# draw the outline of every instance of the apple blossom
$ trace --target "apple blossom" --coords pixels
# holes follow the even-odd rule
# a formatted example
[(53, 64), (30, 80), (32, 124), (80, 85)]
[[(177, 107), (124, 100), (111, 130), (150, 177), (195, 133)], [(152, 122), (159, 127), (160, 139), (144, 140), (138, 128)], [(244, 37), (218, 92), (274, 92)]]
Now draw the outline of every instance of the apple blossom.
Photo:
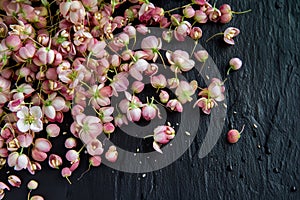
[(189, 54), (185, 51), (179, 50), (177, 50), (173, 52), (168, 51), (167, 53), (166, 51), (166, 56), (168, 60), (171, 65), (171, 70), (176, 73), (180, 72), (181, 71), (185, 72), (190, 70), (195, 66), (195, 62), (189, 58)]
[(29, 108), (25, 106), (23, 106), (20, 111), (17, 112), (17, 116), (19, 119), (17, 123), (17, 125), (18, 129), (22, 132), (28, 132), (26, 131), (31, 130), (34, 132), (40, 132), (43, 128), (43, 127), (41, 119), (42, 115), (42, 111), (40, 107), (38, 106), (34, 106)]

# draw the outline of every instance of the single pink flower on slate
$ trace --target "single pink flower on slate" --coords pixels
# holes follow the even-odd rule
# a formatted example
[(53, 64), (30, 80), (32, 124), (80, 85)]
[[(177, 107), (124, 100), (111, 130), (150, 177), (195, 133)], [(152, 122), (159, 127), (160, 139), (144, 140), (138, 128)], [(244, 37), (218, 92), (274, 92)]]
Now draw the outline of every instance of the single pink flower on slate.
[(232, 27), (230, 27), (226, 29), (224, 33), (224, 41), (229, 44), (234, 45), (235, 43), (233, 39), (235, 37), (238, 35), (239, 35), (240, 31), (239, 29)]

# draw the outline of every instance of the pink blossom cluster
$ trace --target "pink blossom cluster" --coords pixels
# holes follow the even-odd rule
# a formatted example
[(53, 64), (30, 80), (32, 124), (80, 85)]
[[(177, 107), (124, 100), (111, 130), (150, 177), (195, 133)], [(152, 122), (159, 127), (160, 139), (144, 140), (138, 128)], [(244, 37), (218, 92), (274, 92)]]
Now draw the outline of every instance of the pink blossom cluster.
[[(195, 52), (194, 58), (186, 51), (179, 49), (172, 51), (163, 51), (162, 41), (184, 41), (188, 36), (197, 41), (202, 38), (203, 33), (200, 25), (209, 21), (227, 23), (231, 20), (233, 14), (241, 14), (232, 10), (226, 3), (218, 9), (206, 0), (192, 0), (190, 4), (167, 11), (146, 0), (127, 0), (129, 7), (120, 15), (115, 15), (116, 11), (126, 0), (113, 0), (109, 3), (95, 0), (77, 0), (31, 1), (1, 0), (0, 9), (4, 14), (0, 18), (0, 168), (7, 166), (17, 171), (26, 170), (33, 174), (42, 169), (41, 162), (47, 162), (51, 168), (60, 170), (62, 176), (68, 179), (80, 164), (80, 155), (85, 151), (89, 156), (90, 166), (99, 166), (103, 157), (111, 162), (118, 162), (118, 151), (116, 146), (105, 146), (105, 142), (99, 139), (101, 134), (113, 134), (116, 128), (143, 119), (149, 121), (161, 116), (156, 101), (172, 112), (183, 112), (183, 105), (192, 102), (193, 96), (199, 89), (197, 81), (188, 81), (180, 80), (177, 75), (181, 73), (187, 73), (195, 67), (195, 59), (204, 62), (208, 59), (208, 53), (204, 51)], [(225, 88), (222, 81), (213, 77), (209, 86), (201, 90), (196, 105), (200, 107), (208, 115), (218, 102), (223, 101)], [(162, 147), (175, 137), (175, 129), (166, 125), (159, 125), (153, 132), (153, 149), (162, 154)], [(159, 98), (149, 97), (146, 102), (142, 102), (138, 95), (144, 91), (145, 86), (144, 81), (149, 78), (152, 87), (157, 91)], [(68, 134), (64, 144), (66, 154), (53, 153), (53, 138), (62, 136)], [(241, 32), (236, 28), (228, 27), (223, 34), (225, 43), (234, 44), (233, 38)], [(170, 28), (159, 37), (150, 34), (147, 25)], [(73, 119), (69, 133), (62, 133), (60, 126), (69, 113)], [(159, 59), (175, 76), (168, 78), (160, 72), (157, 62)], [(129, 46), (130, 42), (135, 41), (138, 33), (145, 35), (140, 47), (135, 50)], [(9, 176), (8, 181), (12, 186), (19, 187), (22, 180), (15, 176)], [(230, 68), (236, 70), (241, 67), (241, 60), (235, 59), (230, 62)], [(4, 198), (4, 191), (11, 189), (4, 183), (0, 181), (0, 199)], [(125, 96), (117, 105), (112, 105), (112, 97)], [(84, 113), (87, 108), (91, 108), (96, 112), (95, 116)], [(38, 186), (34, 181), (27, 184), (30, 191)], [(171, 14), (176, 10), (181, 10), (183, 14)], [(43, 199), (43, 197), (36, 195), (30, 199)], [(168, 89), (174, 89), (174, 95), (169, 94)], [(115, 37), (116, 30), (123, 31)], [(63, 163), (63, 155), (68, 162)], [(114, 111), (119, 112), (115, 117)]]

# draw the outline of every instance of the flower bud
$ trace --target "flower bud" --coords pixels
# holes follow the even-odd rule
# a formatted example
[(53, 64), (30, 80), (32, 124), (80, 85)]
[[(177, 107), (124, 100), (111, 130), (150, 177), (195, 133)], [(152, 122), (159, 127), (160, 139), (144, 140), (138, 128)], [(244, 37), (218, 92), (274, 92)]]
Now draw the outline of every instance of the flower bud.
[(101, 162), (101, 157), (99, 156), (92, 156), (91, 158), (90, 156), (89, 162), (91, 165), (95, 167), (100, 166)]
[(34, 180), (30, 180), (27, 185), (27, 188), (30, 190), (35, 190), (38, 186), (38, 182)]
[(195, 15), (195, 11), (192, 6), (188, 6), (184, 8), (186, 9), (183, 10), (184, 17), (189, 18), (191, 18)]
[(240, 69), (242, 65), (242, 61), (238, 58), (232, 58), (229, 63), (231, 68), (234, 70), (236, 70)]
[(71, 149), (77, 146), (77, 143), (75, 138), (71, 137), (69, 138), (67, 138), (65, 142), (65, 146), (67, 149)]
[(17, 35), (12, 35), (8, 36), (5, 40), (5, 43), (8, 48), (13, 51), (17, 51), (18, 50), (22, 47), (22, 43), (20, 37)]
[(228, 142), (232, 144), (238, 142), (238, 141), (240, 137), (240, 132), (238, 130), (234, 129), (230, 130), (227, 134), (227, 138)]
[(160, 101), (163, 103), (167, 103), (169, 99), (169, 95), (168, 92), (167, 92), (163, 90), (162, 89), (159, 95)]

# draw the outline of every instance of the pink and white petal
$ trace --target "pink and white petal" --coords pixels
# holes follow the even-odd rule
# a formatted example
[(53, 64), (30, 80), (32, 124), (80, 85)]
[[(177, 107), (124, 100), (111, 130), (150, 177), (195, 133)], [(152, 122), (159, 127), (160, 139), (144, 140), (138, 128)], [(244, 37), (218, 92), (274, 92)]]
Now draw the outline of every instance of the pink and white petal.
[(52, 106), (45, 106), (44, 108), (44, 112), (47, 117), (51, 119), (54, 119), (56, 114), (55, 108)]
[(90, 124), (99, 123), (100, 121), (101, 120), (97, 117), (93, 116), (87, 116), (83, 119), (82, 123), (85, 124), (86, 123)]
[(66, 104), (64, 99), (61, 97), (56, 97), (52, 102), (52, 104), (56, 111), (60, 111), (64, 108)]
[(30, 125), (26, 123), (24, 119), (19, 119), (17, 123), (17, 126), (20, 131), (24, 133), (28, 131), (30, 127)]
[(34, 106), (30, 108), (30, 111), (31, 115), (32, 115), (37, 118), (40, 119), (42, 116), (42, 111), (40, 107), (38, 106)]
[(160, 153), (163, 154), (162, 150), (160, 149), (160, 145), (156, 142), (154, 140), (153, 145), (154, 150), (155, 150)]
[(24, 106), (23, 106), (20, 111), (17, 112), (17, 117), (21, 119), (24, 119), (27, 115), (28, 117), (29, 112), (28, 107)]
[(37, 120), (30, 125), (30, 129), (35, 132), (39, 132), (43, 130), (43, 124), (41, 120), (39, 119)]

